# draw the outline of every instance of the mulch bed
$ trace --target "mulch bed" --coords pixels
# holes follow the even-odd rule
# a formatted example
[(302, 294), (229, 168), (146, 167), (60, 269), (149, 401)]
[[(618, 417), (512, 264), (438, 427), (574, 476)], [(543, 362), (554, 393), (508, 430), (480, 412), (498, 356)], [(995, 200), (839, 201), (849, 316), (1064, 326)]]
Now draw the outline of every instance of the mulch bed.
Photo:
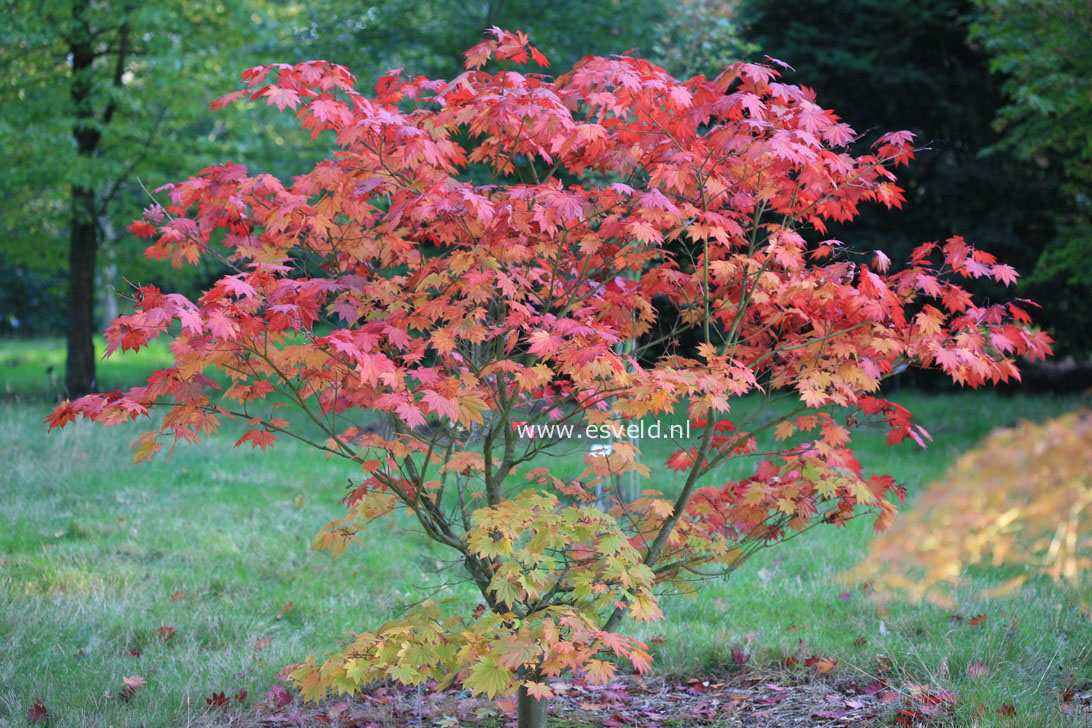
[[(583, 726), (670, 728), (689, 726), (745, 727), (749, 728), (900, 725), (925, 726), (941, 721), (955, 705), (955, 696), (920, 685), (894, 689), (882, 681), (856, 680), (813, 673), (766, 672), (749, 669), (688, 680), (626, 676), (600, 687), (578, 679), (552, 682), (556, 696), (550, 703), (550, 723), (572, 728)], [(488, 700), (460, 691), (381, 685), (352, 697), (304, 705), (281, 685), (274, 687), (262, 704), (229, 722), (234, 726), (315, 728), (323, 725), (344, 728), (434, 727), (439, 728), (514, 726), (514, 699)], [(1092, 691), (1069, 698), (1074, 711), (1092, 710)]]

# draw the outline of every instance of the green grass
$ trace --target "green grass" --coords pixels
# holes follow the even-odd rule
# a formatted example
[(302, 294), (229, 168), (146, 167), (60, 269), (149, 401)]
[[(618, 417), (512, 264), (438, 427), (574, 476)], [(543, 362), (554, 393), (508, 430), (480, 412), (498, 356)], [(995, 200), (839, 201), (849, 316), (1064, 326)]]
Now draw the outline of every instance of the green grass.
[[(282, 665), (332, 650), (343, 632), (375, 626), (421, 596), (418, 587), (442, 584), (445, 554), (399, 521), (364, 532), (365, 545), (336, 560), (307, 548), (314, 531), (342, 512), (338, 503), (352, 470), (288, 441), (265, 453), (231, 448), (243, 427), (234, 422), (202, 447), (180, 446), (168, 464), (162, 457), (145, 466), (130, 466), (128, 446), (140, 427), (103, 428), (81, 424), (47, 436), (41, 423), (47, 404), (11, 400), (0, 406), (0, 683), (0, 726), (22, 725), (31, 702), (40, 697), (53, 715), (52, 726), (177, 726), (202, 724), (206, 698), (215, 691), (265, 693)], [(952, 610), (895, 601), (882, 604), (837, 581), (837, 574), (856, 563), (867, 547), (871, 524), (860, 520), (843, 530), (820, 530), (758, 555), (728, 580), (712, 583), (695, 598), (673, 596), (664, 600), (669, 619), (638, 631), (651, 642), (659, 671), (682, 674), (730, 665), (732, 646), (743, 647), (757, 665), (773, 665), (788, 655), (838, 657), (837, 674), (853, 680), (877, 673), (879, 654), (891, 660), (886, 676), (895, 687), (927, 682), (959, 695), (954, 725), (967, 725), (978, 701), (993, 711), (1003, 703), (1016, 706), (1021, 726), (1065, 725), (1056, 707), (1064, 686), (1092, 682), (1092, 629), (1087, 615), (1091, 592), (1076, 593), (1036, 580), (1009, 597), (986, 600), (980, 594), (1005, 576), (988, 570), (973, 574)], [(887, 449), (878, 430), (857, 439), (864, 466), (892, 473), (916, 491), (995, 426), (1051, 416), (1075, 405), (1076, 400), (972, 394), (900, 397), (937, 439), (928, 452), (909, 446)], [(32, 348), (6, 344), (0, 355), (5, 374), (41, 366)], [(123, 677), (136, 675), (148, 680), (129, 704), (116, 699)], [(119, 383), (156, 363), (147, 358), (116, 371)], [(972, 661), (988, 663), (990, 676), (970, 681), (965, 667)], [(953, 622), (951, 613), (988, 615), (981, 627)], [(669, 446), (650, 442), (646, 460), (660, 460)], [(553, 461), (559, 471), (577, 467), (575, 456)], [(169, 640), (160, 639), (160, 626), (175, 628)], [(262, 651), (254, 646), (260, 637), (271, 641)]]
[[(0, 339), (0, 399), (36, 399), (55, 400), (60, 397), (64, 383), (65, 342), (59, 338), (46, 339)], [(97, 368), (97, 377), (102, 391), (139, 384), (150, 372), (170, 364), (171, 356), (165, 341), (156, 341), (139, 352), (118, 352), (106, 359), (100, 359), (106, 348), (105, 342), (101, 337), (95, 340), (96, 351), (100, 358)]]

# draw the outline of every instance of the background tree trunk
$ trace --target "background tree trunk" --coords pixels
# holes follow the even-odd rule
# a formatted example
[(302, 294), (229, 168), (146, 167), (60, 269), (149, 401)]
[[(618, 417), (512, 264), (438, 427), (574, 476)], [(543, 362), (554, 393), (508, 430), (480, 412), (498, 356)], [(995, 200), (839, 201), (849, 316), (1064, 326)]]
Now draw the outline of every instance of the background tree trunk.
[[(93, 322), (95, 278), (95, 263), (97, 247), (96, 202), (94, 190), (81, 182), (72, 185), (69, 262), (67, 351), (65, 377), (67, 396), (76, 397), (92, 391), (95, 384), (95, 361), (93, 343)], [(76, 117), (72, 131), (80, 157), (94, 157), (102, 134), (94, 123), (93, 80), (95, 53), (93, 37), (87, 16), (88, 2), (77, 2), (73, 7), (73, 27), (68, 40), (72, 66), (71, 97)]]
[(525, 685), (521, 685), (518, 692), (518, 718), (517, 722), (518, 728), (546, 728), (548, 699), (538, 699), (530, 695)]
[[(66, 372), (66, 395), (75, 398), (96, 389), (94, 343), (94, 310), (96, 286), (96, 259), (98, 244), (98, 201), (93, 184), (81, 177), (72, 184), (69, 263), (68, 317)], [(96, 114), (94, 94), (95, 35), (89, 19), (90, 0), (79, 0), (72, 5), (72, 27), (67, 38), (72, 67), (70, 94), (75, 111), (75, 120), (72, 133), (80, 158), (92, 159), (98, 151), (103, 129), (109, 125), (117, 108), (116, 99), (109, 99), (100, 117)], [(113, 71), (112, 84), (115, 90), (122, 89), (125, 67), (130, 49), (130, 29), (128, 21), (123, 19), (116, 29), (116, 60)]]
[(94, 216), (95, 199), (93, 191), (77, 187), (72, 190), (72, 213), (70, 247), (69, 251), (67, 351), (65, 381), (66, 394), (70, 397), (80, 396), (95, 390), (95, 358), (93, 342), (94, 327), (95, 273), (97, 246), (97, 231)]

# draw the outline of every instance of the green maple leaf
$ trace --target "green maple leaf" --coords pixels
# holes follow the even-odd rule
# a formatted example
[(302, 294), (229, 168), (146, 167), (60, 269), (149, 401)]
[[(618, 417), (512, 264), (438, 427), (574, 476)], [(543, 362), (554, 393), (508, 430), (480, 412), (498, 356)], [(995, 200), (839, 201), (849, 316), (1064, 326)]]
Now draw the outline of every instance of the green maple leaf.
[(471, 668), (469, 676), (464, 681), (465, 687), (476, 693), (485, 693), (490, 699), (499, 694), (509, 694), (515, 686), (515, 679), (512, 671), (499, 664), (495, 656), (484, 656)]
[(523, 591), (518, 582), (500, 578), (494, 578), (489, 588), (494, 592), (499, 600), (510, 606), (517, 604), (522, 600), (523, 595)]

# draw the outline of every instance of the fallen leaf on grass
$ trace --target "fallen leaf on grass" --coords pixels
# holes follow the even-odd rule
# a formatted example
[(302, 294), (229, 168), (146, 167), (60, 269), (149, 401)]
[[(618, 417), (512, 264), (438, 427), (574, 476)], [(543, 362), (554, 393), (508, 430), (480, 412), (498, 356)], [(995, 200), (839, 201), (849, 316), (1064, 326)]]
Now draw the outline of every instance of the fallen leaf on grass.
[(1002, 704), (1001, 708), (995, 711), (997, 715), (1004, 717), (1014, 717), (1016, 713), (1014, 706), (1007, 704)]
[(804, 665), (810, 667), (814, 667), (818, 673), (823, 674), (830, 672), (835, 668), (838, 662), (836, 658), (813, 656), (806, 659)]
[(971, 679), (979, 679), (988, 677), (991, 671), (988, 665), (983, 662), (973, 661), (967, 665), (967, 676)]
[(347, 700), (342, 700), (329, 707), (326, 712), (326, 718), (330, 719), (330, 721), (336, 724), (339, 717), (350, 708), (350, 702)]
[(286, 707), (293, 702), (293, 695), (288, 689), (281, 685), (275, 685), (266, 693), (266, 699), (273, 707), (278, 709)]
[(158, 630), (159, 637), (165, 642), (172, 638), (175, 633), (175, 628), (168, 626), (160, 626)]
[(47, 709), (43, 702), (39, 699), (34, 702), (28, 711), (27, 717), (29, 722), (34, 723), (45, 722), (49, 720), (49, 714)]
[(927, 717), (921, 712), (916, 710), (906, 709), (899, 709), (896, 712), (895, 724), (899, 726), (912, 726), (925, 721)]
[(845, 711), (827, 710), (820, 710), (812, 713), (811, 718), (830, 719), (839, 719), (845, 717), (846, 715)]
[(281, 619), (285, 617), (291, 610), (294, 606), (294, 601), (289, 601), (277, 612), (276, 617), (277, 619)]
[(213, 693), (211, 697), (206, 699), (206, 704), (211, 707), (223, 707), (228, 705), (230, 702), (223, 691), (218, 693)]
[(135, 676), (123, 677), (123, 688), (118, 693), (118, 697), (124, 702), (129, 702), (133, 697), (137, 689), (144, 686), (147, 683), (143, 677)]

